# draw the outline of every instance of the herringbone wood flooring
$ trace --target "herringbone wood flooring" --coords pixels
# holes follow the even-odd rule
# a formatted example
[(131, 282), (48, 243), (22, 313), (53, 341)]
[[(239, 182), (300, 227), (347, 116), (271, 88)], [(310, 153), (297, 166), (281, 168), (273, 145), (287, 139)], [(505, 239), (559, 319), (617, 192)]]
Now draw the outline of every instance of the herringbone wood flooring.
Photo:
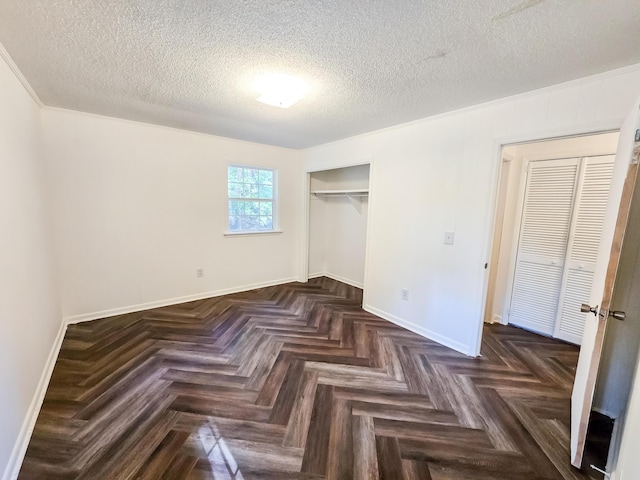
[(69, 328), (20, 474), (21, 479), (346, 479), (584, 479), (583, 474), (569, 466), (569, 399), (578, 350), (571, 346), (509, 327), (486, 327), (481, 359), (468, 358), (361, 310), (361, 291), (323, 277), (304, 284), (295, 283), (74, 325)]

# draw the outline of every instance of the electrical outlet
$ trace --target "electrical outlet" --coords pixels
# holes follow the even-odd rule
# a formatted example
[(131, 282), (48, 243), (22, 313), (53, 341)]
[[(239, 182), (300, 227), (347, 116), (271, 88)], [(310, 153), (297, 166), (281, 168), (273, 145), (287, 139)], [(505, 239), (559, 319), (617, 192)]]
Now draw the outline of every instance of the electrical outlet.
[(196, 271), (196, 277), (199, 278), (205, 277), (204, 276), (204, 268), (197, 268)]
[(403, 301), (408, 301), (409, 299), (409, 290), (407, 289), (402, 289), (401, 292), (401, 297)]

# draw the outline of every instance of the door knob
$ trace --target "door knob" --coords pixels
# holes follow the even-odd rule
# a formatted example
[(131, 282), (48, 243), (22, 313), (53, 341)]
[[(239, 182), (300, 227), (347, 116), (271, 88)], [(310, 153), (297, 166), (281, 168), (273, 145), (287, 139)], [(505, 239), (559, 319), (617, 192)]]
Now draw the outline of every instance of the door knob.
[(582, 303), (584, 304), (581, 304), (581, 309), (580, 311), (584, 313), (592, 313), (595, 315), (597, 315), (598, 311), (598, 306), (592, 307), (590, 305), (586, 304)]
[(626, 313), (622, 311), (611, 311), (610, 313), (609, 311), (609, 316), (612, 317), (617, 320), (624, 321), (626, 318)]

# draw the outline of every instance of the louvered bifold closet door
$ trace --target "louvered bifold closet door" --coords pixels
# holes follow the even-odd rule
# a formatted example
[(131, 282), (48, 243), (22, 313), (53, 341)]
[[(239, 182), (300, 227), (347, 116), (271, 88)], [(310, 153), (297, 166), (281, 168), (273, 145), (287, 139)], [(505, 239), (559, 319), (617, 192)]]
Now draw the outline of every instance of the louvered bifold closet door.
[(509, 318), (509, 323), (547, 335), (554, 333), (568, 240), (571, 223), (579, 159), (569, 159), (529, 162), (523, 208)]
[(584, 327), (585, 316), (580, 311), (580, 307), (590, 296), (593, 277), (604, 221), (607, 202), (612, 177), (615, 155), (583, 158), (579, 176), (575, 212), (568, 243), (567, 258), (562, 290), (560, 294), (560, 304), (554, 337), (580, 345)]

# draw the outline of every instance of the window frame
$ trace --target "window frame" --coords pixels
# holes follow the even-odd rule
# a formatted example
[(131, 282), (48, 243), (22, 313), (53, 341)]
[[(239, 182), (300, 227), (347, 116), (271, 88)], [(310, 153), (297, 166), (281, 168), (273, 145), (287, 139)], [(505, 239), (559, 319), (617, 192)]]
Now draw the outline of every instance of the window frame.
[[(236, 163), (228, 163), (226, 167), (226, 190), (227, 206), (226, 227), (225, 236), (236, 236), (259, 235), (283, 233), (278, 228), (278, 169), (276, 168)], [(229, 187), (231, 183), (239, 183), (229, 181), (229, 171), (232, 167), (243, 169), (243, 175), (245, 170), (267, 171), (272, 173), (272, 198), (231, 197)], [(231, 214), (231, 201), (252, 201), (271, 202), (272, 224), (271, 229), (248, 229), (231, 230), (230, 225)], [(246, 217), (251, 216), (246, 214), (237, 217)], [(243, 180), (242, 185), (246, 185)]]

